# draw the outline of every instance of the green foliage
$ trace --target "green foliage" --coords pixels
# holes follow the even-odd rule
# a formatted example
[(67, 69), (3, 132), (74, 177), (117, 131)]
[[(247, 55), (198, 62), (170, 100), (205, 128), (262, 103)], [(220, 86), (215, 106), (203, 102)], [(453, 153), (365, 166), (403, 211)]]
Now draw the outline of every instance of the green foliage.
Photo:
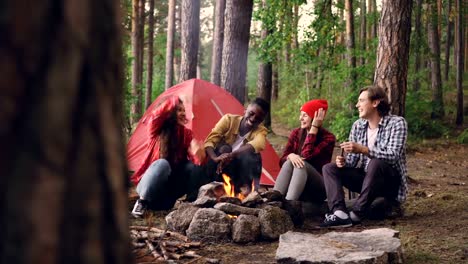
[(413, 139), (422, 138), (428, 138), (447, 137), (449, 132), (450, 131), (448, 127), (438, 120), (431, 119), (432, 102), (426, 98), (430, 96), (419, 93), (407, 92), (406, 113), (406, 120), (408, 124), (408, 131), (409, 137)]
[(457, 137), (457, 142), (461, 144), (468, 144), (468, 129), (464, 129), (462, 133)]

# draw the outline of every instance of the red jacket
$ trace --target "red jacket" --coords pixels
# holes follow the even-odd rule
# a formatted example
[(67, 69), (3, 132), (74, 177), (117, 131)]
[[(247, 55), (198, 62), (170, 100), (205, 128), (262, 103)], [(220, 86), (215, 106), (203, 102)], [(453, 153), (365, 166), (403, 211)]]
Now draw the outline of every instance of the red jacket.
[[(280, 160), (280, 167), (287, 160), (287, 156), (291, 153), (297, 154), (301, 156), (319, 172), (321, 172), (322, 168), (325, 164), (330, 163), (332, 156), (336, 140), (335, 136), (330, 132), (323, 128), (319, 128), (318, 133), (316, 134), (309, 134), (306, 129), (296, 128), (291, 133), (288, 139), (288, 141), (282, 156)], [(300, 137), (305, 134), (305, 139), (303, 145), (299, 147), (300, 141)]]
[[(147, 151), (141, 165), (131, 177), (131, 182), (136, 185), (138, 184), (147, 168), (155, 161), (159, 158), (159, 136), (162, 126), (171, 115), (174, 109), (179, 102), (179, 98), (175, 96), (169, 98), (154, 111), (149, 119), (148, 134)], [(192, 131), (177, 123), (177, 127), (176, 131), (178, 139), (182, 146), (177, 150), (174, 160), (170, 161), (171, 165), (176, 165), (188, 161), (188, 160), (195, 161), (195, 157), (192, 156), (188, 150), (193, 137)]]

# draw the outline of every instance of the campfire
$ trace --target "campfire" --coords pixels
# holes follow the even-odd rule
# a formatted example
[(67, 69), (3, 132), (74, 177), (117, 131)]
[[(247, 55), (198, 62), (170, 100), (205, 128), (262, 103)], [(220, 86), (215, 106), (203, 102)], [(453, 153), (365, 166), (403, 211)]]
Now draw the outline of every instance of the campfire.
[(190, 240), (197, 241), (233, 241), (239, 243), (243, 243), (252, 242), (260, 240), (270, 240), (278, 239), (280, 234), (293, 229), (294, 225), (287, 211), (283, 210), (283, 197), (279, 192), (266, 190), (262, 192), (257, 191), (253, 183), (246, 184), (240, 188), (236, 188), (228, 175), (223, 175), (223, 182), (213, 182), (205, 185), (200, 188), (197, 200), (192, 203), (181, 203), (178, 208), (166, 216), (167, 229), (186, 235)]
[(250, 187), (245, 185), (240, 187), (241, 192), (236, 193), (236, 189), (229, 175), (228, 175), (224, 173), (222, 175), (225, 193), (226, 193), (226, 196), (239, 198), (241, 201), (245, 199), (249, 193), (255, 191), (255, 185), (253, 181), (252, 182)]

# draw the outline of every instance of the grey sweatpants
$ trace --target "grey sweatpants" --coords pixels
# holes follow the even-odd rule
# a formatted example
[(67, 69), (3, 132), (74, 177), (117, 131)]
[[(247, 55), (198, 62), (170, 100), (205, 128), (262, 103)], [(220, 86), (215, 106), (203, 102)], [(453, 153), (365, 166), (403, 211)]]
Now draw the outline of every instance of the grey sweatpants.
[(313, 166), (306, 162), (304, 168), (294, 168), (293, 164), (288, 159), (283, 165), (277, 178), (274, 189), (279, 191), (286, 196), (286, 200), (301, 200), (318, 202), (322, 202), (326, 199), (326, 194), (322, 176)]

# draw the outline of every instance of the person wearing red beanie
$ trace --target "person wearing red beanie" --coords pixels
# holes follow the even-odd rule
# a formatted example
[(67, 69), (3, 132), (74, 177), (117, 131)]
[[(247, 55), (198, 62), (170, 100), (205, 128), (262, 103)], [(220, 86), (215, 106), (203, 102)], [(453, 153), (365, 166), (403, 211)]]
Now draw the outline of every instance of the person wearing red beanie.
[(334, 145), (335, 147), (336, 138), (332, 133), (322, 127), (328, 106), (327, 101), (322, 99), (317, 99), (306, 102), (300, 109), (300, 117), (299, 115), (300, 126), (292, 131), (280, 161), (281, 170), (276, 180), (274, 189), (285, 195), (286, 201), (286, 208), (292, 216), (293, 221), (296, 226), (302, 225), (303, 219), (301, 201), (311, 201), (321, 205), (324, 202), (326, 195), (322, 174), (322, 167), (331, 161)]

